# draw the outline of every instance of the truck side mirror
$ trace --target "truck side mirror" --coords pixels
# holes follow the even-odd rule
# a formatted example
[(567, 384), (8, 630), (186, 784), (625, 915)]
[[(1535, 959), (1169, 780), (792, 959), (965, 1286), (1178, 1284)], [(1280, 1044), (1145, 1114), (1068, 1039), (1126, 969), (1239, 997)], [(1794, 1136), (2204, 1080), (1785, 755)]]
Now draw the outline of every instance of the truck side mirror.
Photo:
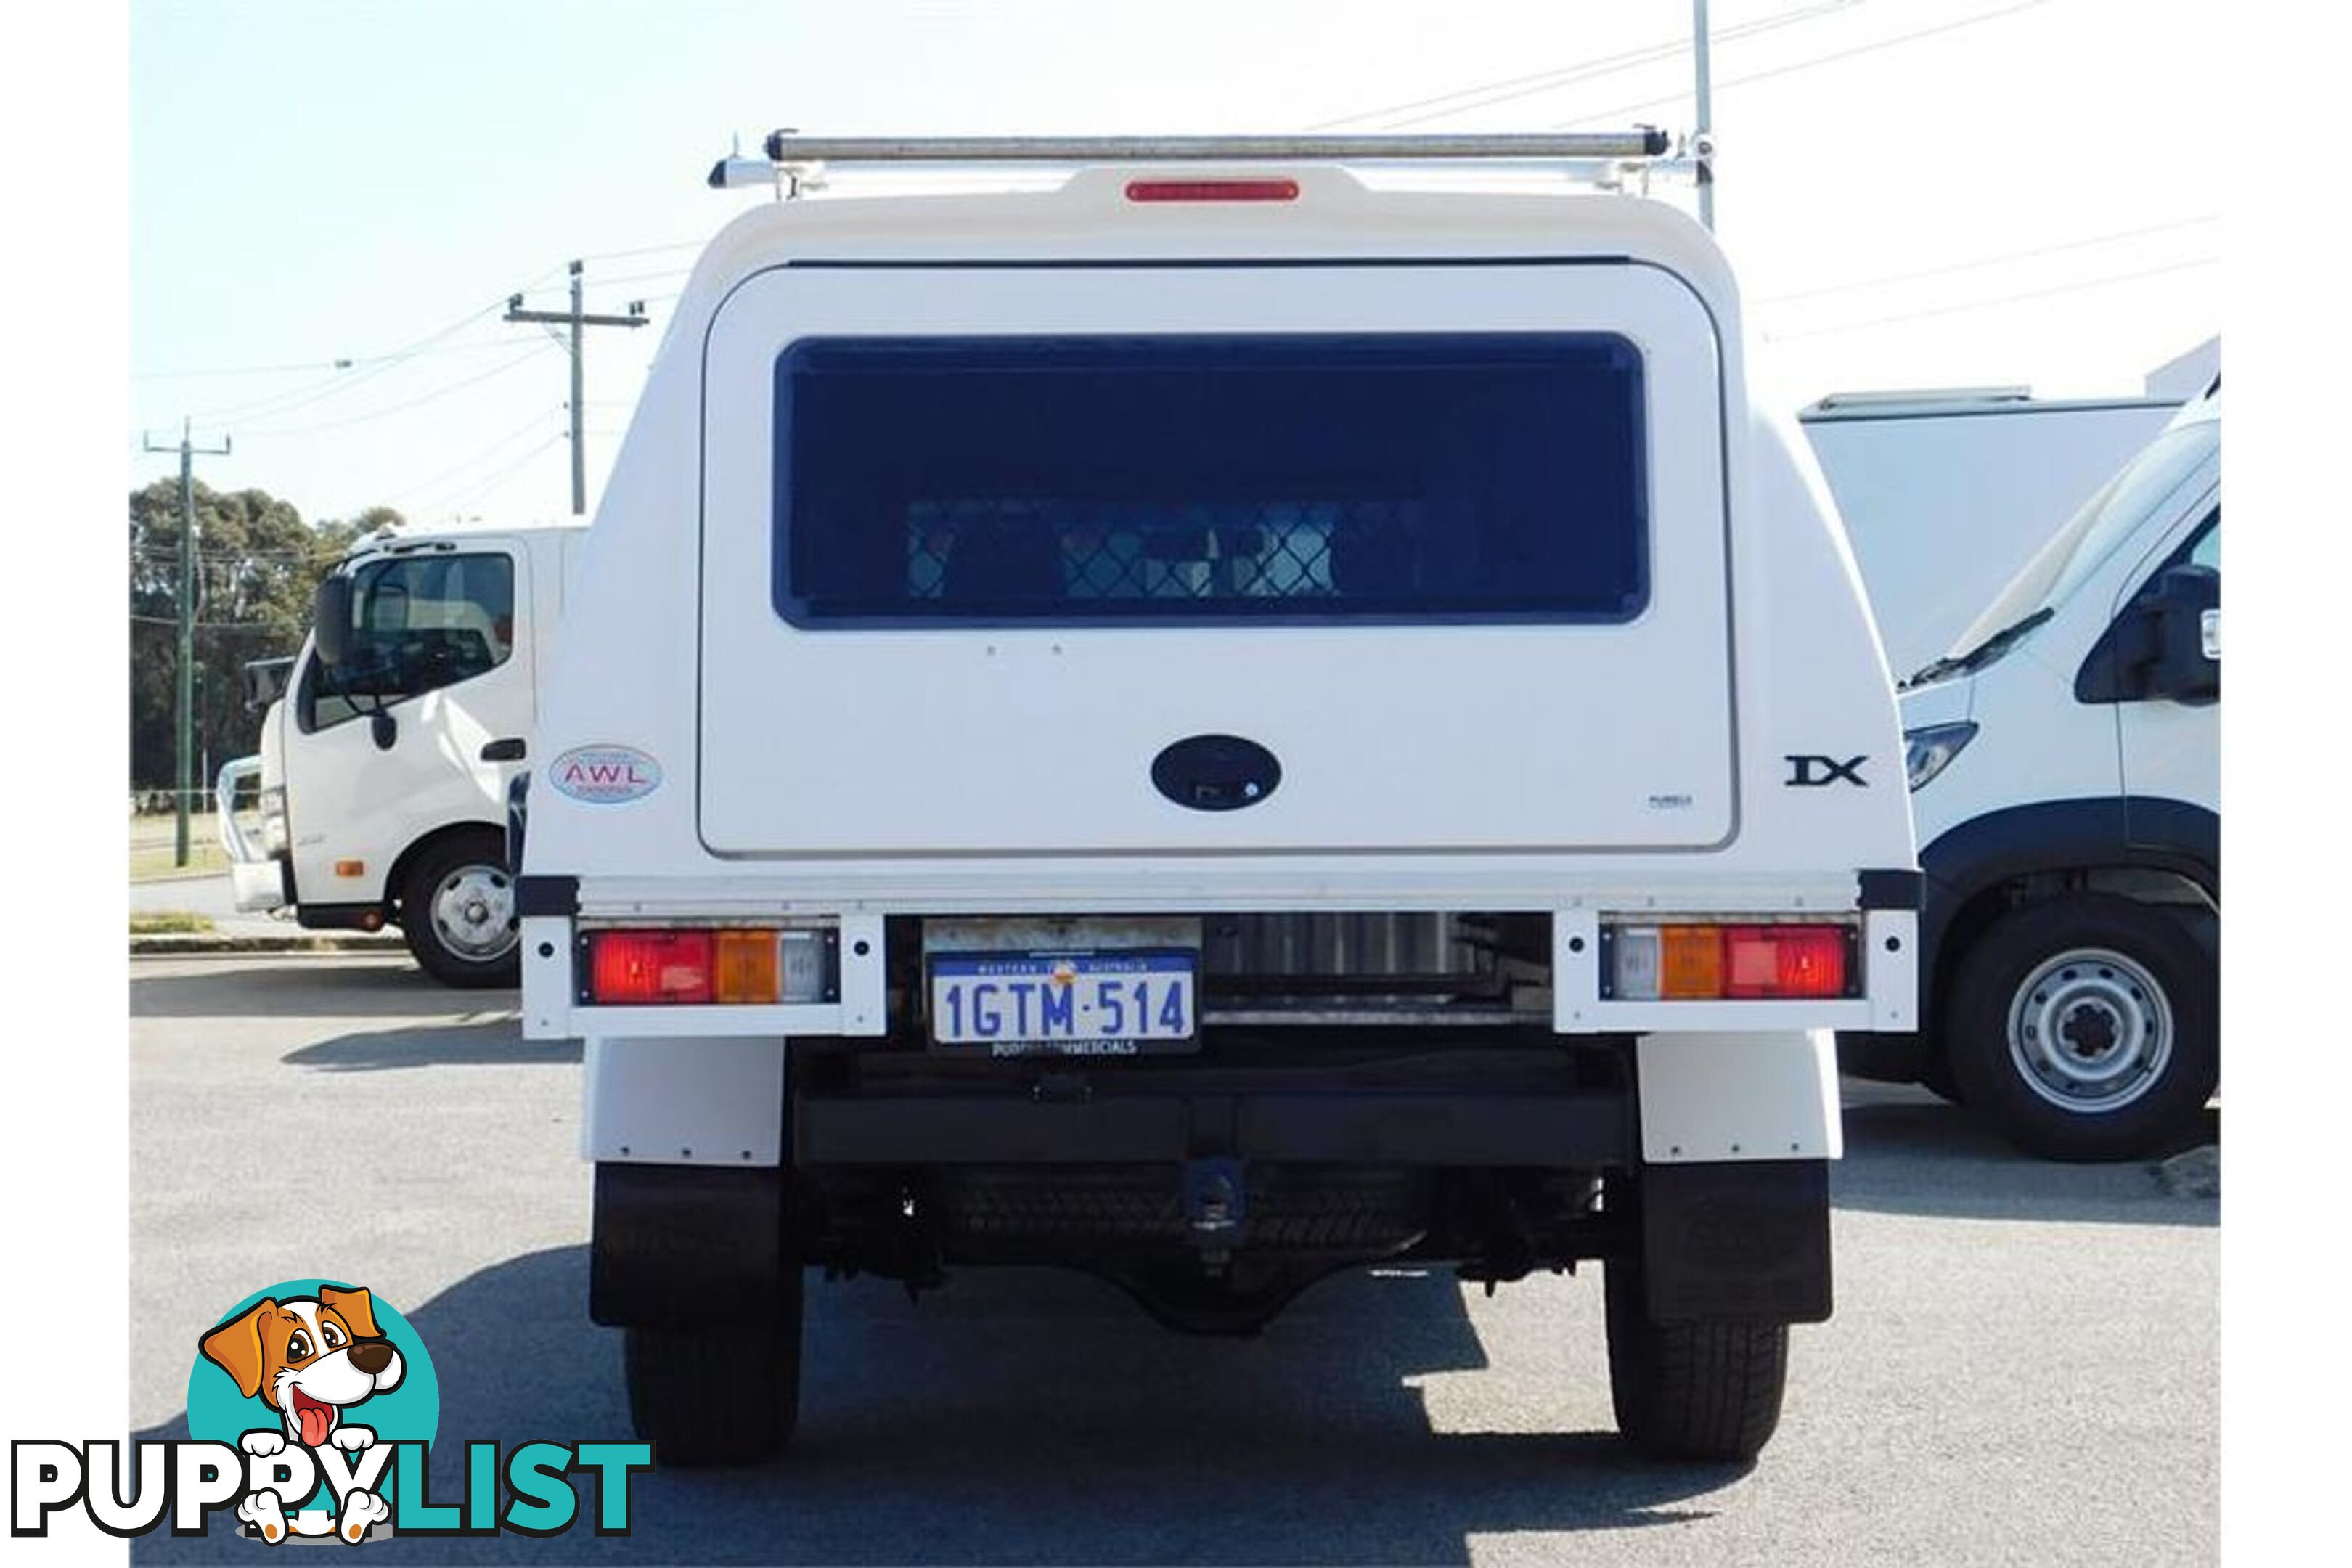
[(241, 670), (245, 692), (244, 708), (248, 712), (259, 711), (283, 697), (288, 687), (294, 660), (290, 656), (247, 662)]
[(331, 669), (344, 663), (350, 652), (352, 608), (351, 578), (338, 572), (321, 579), (314, 594), (312, 619), (316, 649), (321, 663)]
[(379, 751), (389, 751), (396, 742), (398, 731), (397, 721), (390, 711), (379, 707), (369, 714), (370, 731), (373, 742)]
[(2155, 658), (2146, 672), (2145, 695), (2197, 705), (2218, 700), (2220, 695), (2219, 623), (2220, 575), (2213, 567), (2186, 563), (2167, 568), (2143, 591), (2142, 604), (2155, 621)]

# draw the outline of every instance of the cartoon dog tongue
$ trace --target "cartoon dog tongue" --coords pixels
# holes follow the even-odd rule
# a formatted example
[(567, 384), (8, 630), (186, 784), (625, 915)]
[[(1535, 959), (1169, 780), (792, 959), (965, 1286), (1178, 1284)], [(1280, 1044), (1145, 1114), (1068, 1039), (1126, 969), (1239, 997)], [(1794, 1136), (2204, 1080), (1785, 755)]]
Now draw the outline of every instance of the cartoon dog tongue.
[(326, 1443), (331, 1427), (334, 1407), (310, 1399), (298, 1389), (292, 1391), (294, 1409), (299, 1426), (299, 1437), (303, 1447), (317, 1447)]

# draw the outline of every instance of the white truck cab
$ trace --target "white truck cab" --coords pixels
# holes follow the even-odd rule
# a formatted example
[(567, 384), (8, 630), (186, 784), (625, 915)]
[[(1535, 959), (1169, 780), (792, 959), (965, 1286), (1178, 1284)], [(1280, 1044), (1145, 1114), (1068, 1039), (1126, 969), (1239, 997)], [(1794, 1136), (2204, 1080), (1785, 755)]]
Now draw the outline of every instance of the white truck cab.
[[(320, 586), (317, 622), (264, 716), (259, 753), (227, 763), (218, 778), (221, 830), (240, 910), (290, 909), (304, 928), (373, 930), (398, 924), (422, 966), (446, 984), (469, 986), (516, 984), (518, 921), (504, 848), (508, 782), (526, 765), (550, 631), (562, 617), (568, 565), (585, 527), (578, 523), (383, 531), (360, 542)], [(228, 807), (242, 789), (259, 789), (260, 827), (250, 832)]]
[[(596, 1167), (589, 1312), (625, 1330), (633, 1415), (663, 1463), (737, 1462), (779, 1447), (793, 1428), (805, 1271), (879, 1273), (926, 1289), (964, 1268), (1050, 1262), (1098, 1272), (1174, 1329), (1249, 1333), (1320, 1277), (1386, 1259), (1446, 1264), (1487, 1283), (1604, 1261), (1612, 1384), (1624, 1432), (1655, 1455), (1752, 1456), (1778, 1422), (1789, 1327), (1830, 1313), (1827, 1168), (1842, 1151), (1832, 1031), (1910, 1027), (1917, 883), (1892, 689), (1851, 557), (1794, 423), (1750, 402), (1738, 290), (1712, 237), (1672, 206), (1628, 193), (1665, 149), (1656, 132), (1596, 136), (820, 142), (783, 136), (714, 176), (803, 192), (814, 163), (986, 159), (1027, 163), (1027, 189), (860, 193), (856, 176), (746, 212), (713, 238), (678, 302), (591, 530), (542, 705), (520, 858), (525, 1033), (585, 1038), (584, 1152)], [(1540, 163), (1513, 185), (1466, 160)]]
[(1909, 677), (1901, 702), (1926, 890), (1921, 936), (1923, 1011), (1918, 1031), (1845, 1037), (1844, 1066), (1865, 1076), (1924, 1081), (1967, 1104), (2023, 1147), (2058, 1158), (2119, 1158), (2162, 1151), (2193, 1129), (2218, 1080), (2221, 400), (2217, 382), (2084, 504), (1939, 658)]

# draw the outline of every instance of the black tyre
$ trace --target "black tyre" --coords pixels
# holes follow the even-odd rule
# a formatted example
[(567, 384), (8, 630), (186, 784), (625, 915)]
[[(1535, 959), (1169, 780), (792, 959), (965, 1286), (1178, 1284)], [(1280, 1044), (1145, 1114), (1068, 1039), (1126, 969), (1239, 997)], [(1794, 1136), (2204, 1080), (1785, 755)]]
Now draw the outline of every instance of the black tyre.
[(1732, 1321), (1657, 1324), (1648, 1319), (1643, 1274), (1637, 1261), (1615, 1258), (1605, 1265), (1606, 1330), (1612, 1402), (1620, 1431), (1634, 1447), (1654, 1458), (1745, 1462), (1759, 1454), (1778, 1426), (1785, 1390), (1789, 1331), (1784, 1323)]
[(784, 1285), (784, 1310), (773, 1323), (702, 1328), (636, 1327), (625, 1330), (625, 1374), (633, 1426), (638, 1436), (651, 1443), (656, 1464), (685, 1468), (753, 1464), (786, 1447), (796, 1425), (800, 1381), (803, 1288), (799, 1271), (790, 1270)]
[(512, 877), (506, 866), (501, 835), (487, 829), (453, 835), (429, 847), (408, 868), (401, 891), (403, 931), (420, 967), (446, 985), (464, 988), (514, 987), (520, 976), (520, 927)]
[(1958, 966), (1946, 1006), (1944, 1037), (1953, 1078), (1969, 1106), (2008, 1139), (2032, 1153), (2062, 1161), (2142, 1158), (2168, 1150), (2190, 1133), (2218, 1081), (2218, 977), (2213, 961), (2187, 929), (2163, 909), (2105, 894), (2080, 893), (2013, 911), (1987, 930)]

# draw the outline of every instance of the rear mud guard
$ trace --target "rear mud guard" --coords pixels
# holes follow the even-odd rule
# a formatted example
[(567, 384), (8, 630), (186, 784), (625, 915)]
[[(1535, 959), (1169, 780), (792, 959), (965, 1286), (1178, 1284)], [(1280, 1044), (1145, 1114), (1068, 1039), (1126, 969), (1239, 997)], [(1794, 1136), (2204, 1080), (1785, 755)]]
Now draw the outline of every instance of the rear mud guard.
[(596, 1166), (590, 1268), (590, 1317), (603, 1326), (645, 1327), (774, 1322), (783, 1310), (787, 1177), (776, 1167), (744, 1169), (602, 1163)]
[(1815, 1160), (1645, 1165), (1640, 1176), (1641, 1243), (1649, 1316), (1654, 1322), (1738, 1320), (1818, 1323), (1832, 1315), (1828, 1163)]

